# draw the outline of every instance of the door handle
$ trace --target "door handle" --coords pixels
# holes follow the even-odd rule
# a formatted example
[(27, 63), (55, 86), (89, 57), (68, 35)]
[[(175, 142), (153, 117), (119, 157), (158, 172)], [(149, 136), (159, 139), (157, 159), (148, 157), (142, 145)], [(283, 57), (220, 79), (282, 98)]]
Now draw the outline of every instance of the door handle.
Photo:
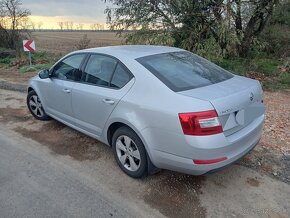
[(109, 99), (103, 99), (102, 101), (107, 104), (113, 105), (115, 102), (113, 100)]
[(65, 88), (62, 90), (66, 93), (71, 93), (71, 90), (66, 88)]

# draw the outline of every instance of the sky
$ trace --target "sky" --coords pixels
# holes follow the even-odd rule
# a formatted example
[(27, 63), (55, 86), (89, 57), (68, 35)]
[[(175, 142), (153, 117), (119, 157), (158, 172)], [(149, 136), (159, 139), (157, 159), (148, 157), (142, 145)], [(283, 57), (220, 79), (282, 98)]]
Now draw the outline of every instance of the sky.
[(104, 24), (105, 26), (106, 20), (106, 16), (103, 11), (111, 4), (106, 3), (102, 0), (47, 0), (22, 0), (22, 8), (29, 9), (31, 13), (30, 20), (36, 24), (36, 29), (38, 23), (41, 22), (43, 23), (42, 28), (47, 29), (45, 28), (54, 29), (59, 28), (57, 24), (59, 22), (73, 21), (75, 25), (81, 23), (84, 25), (84, 29), (89, 29), (91, 24), (95, 23)]

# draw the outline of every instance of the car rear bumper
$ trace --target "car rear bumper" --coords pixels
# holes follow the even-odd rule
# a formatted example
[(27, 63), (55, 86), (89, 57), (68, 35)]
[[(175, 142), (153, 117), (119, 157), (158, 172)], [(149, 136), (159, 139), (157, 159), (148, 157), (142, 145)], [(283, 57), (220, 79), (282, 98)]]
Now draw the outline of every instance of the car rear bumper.
[[(221, 140), (208, 140), (204, 138), (202, 140), (207, 141), (203, 143), (216, 143), (220, 146), (212, 146), (207, 144), (201, 145), (205, 147), (203, 148), (199, 145), (192, 145), (190, 140), (186, 140), (184, 147), (190, 146), (191, 148), (192, 155), (188, 155), (184, 156), (166, 152), (155, 149), (151, 152), (151, 159), (155, 166), (162, 169), (166, 169), (193, 175), (200, 175), (213, 172), (232, 164), (240, 159), (250, 152), (257, 144), (261, 137), (264, 118), (264, 115), (242, 130), (238, 134), (231, 136), (227, 137), (227, 143), (222, 145), (221, 143), (226, 143)], [(221, 157), (227, 157), (227, 159), (223, 161), (217, 163), (211, 164), (197, 164), (193, 163), (193, 159), (205, 160), (217, 158)], [(183, 145), (179, 145), (180, 149), (182, 149)]]

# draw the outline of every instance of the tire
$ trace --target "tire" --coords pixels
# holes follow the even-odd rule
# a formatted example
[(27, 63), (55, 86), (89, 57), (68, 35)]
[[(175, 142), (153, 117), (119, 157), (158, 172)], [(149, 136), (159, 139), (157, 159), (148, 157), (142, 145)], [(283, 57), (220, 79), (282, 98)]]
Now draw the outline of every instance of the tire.
[(45, 112), (39, 98), (37, 94), (34, 90), (33, 90), (29, 92), (27, 96), (27, 105), (30, 112), (36, 119), (44, 121), (52, 119), (45, 113)]
[(115, 158), (119, 166), (122, 170), (124, 172), (129, 176), (135, 178), (139, 178), (143, 177), (147, 175), (147, 156), (145, 148), (141, 140), (134, 131), (127, 127), (121, 127), (116, 130), (113, 136), (112, 141), (112, 146)]

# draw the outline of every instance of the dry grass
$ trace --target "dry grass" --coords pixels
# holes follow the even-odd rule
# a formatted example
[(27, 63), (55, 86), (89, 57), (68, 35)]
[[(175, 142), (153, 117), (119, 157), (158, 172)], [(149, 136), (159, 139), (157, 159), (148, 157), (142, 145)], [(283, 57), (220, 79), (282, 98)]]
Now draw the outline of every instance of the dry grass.
[(75, 47), (78, 42), (82, 39), (85, 34), (87, 34), (87, 36), (90, 41), (90, 47), (98, 47), (114, 45), (118, 45), (122, 44), (122, 39), (118, 38), (115, 33), (111, 32), (33, 32), (32, 37), (36, 43), (37, 51), (44, 51), (61, 56), (76, 49)]

